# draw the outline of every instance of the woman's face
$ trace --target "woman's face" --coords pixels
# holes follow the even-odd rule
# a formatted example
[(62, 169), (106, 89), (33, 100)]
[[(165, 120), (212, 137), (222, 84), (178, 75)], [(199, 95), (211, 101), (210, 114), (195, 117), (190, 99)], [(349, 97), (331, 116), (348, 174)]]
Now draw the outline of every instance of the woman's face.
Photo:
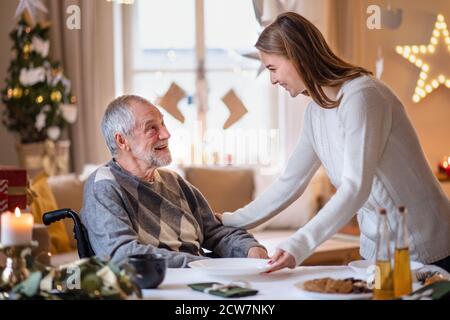
[(266, 66), (270, 73), (270, 79), (272, 84), (278, 84), (283, 87), (289, 92), (292, 97), (296, 97), (298, 94), (303, 93), (306, 89), (304, 84), (294, 66), (291, 61), (283, 56), (275, 54), (271, 54), (260, 51), (260, 55), (262, 63)]

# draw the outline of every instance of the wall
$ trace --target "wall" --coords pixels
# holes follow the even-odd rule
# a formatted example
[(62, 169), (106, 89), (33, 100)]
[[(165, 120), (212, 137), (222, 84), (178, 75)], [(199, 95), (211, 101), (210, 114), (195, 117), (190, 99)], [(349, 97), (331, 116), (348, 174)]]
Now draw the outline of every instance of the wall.
[[(393, 8), (403, 8), (403, 23), (398, 29), (369, 30), (363, 26), (364, 30), (363, 36), (365, 45), (362, 64), (374, 71), (378, 48), (382, 48), (384, 59), (384, 72), (381, 79), (389, 85), (396, 93), (404, 104), (408, 114), (416, 130), (430, 166), (435, 170), (437, 164), (443, 156), (450, 153), (449, 131), (450, 127), (450, 89), (442, 85), (435, 90), (419, 103), (414, 103), (412, 99), (420, 69), (395, 52), (395, 46), (400, 45), (414, 45), (429, 44), (437, 13), (444, 14), (448, 28), (450, 28), (450, 1), (446, 0), (413, 1), (409, 0), (391, 1)], [(444, 65), (436, 67), (443, 67), (442, 72), (450, 78), (450, 52), (447, 54)], [(364, 11), (368, 4), (377, 4), (383, 7), (387, 7), (387, 1), (365, 1)], [(450, 183), (444, 183), (443, 186), (450, 197)]]
[[(365, 36), (366, 40), (364, 64), (374, 70), (378, 47), (382, 48), (384, 55), (384, 72), (381, 79), (391, 87), (401, 99), (417, 131), (430, 165), (434, 168), (441, 157), (450, 152), (449, 130), (450, 110), (450, 90), (442, 85), (417, 104), (412, 99), (420, 69), (395, 52), (395, 45), (415, 45), (428, 44), (431, 36), (437, 14), (441, 13), (446, 17), (446, 21), (450, 29), (450, 1), (446, 0), (420, 1), (398, 0), (392, 2), (394, 7), (398, 7), (404, 9), (402, 25), (398, 29), (373, 31), (366, 29)], [(447, 72), (447, 76), (450, 77), (450, 51), (446, 57), (447, 67), (443, 69), (443, 73)], [(370, 1), (370, 3), (383, 5), (384, 1)]]
[[(9, 37), (9, 32), (16, 26), (16, 22), (13, 18), (18, 2), (17, 0), (1, 0), (0, 21), (0, 87), (4, 88), (4, 79), (6, 78), (11, 56), (11, 49), (12, 43)], [(3, 124), (0, 124), (0, 164), (18, 165), (18, 160), (16, 154), (14, 143), (14, 138), (11, 133), (9, 133)], [(0, 104), (0, 113), (3, 114), (4, 106)]]
[[(296, 11), (312, 21), (322, 32), (330, 45), (338, 55), (355, 64), (362, 65), (375, 73), (375, 65), (378, 58), (378, 50), (381, 49), (384, 59), (384, 72), (381, 79), (392, 88), (404, 104), (408, 114), (419, 136), (420, 141), (430, 166), (435, 170), (437, 164), (445, 154), (450, 154), (449, 130), (450, 126), (450, 90), (444, 86), (438, 88), (417, 104), (411, 101), (419, 74), (419, 69), (395, 52), (395, 46), (400, 45), (413, 45), (428, 44), (431, 36), (437, 13), (443, 14), (450, 30), (450, 0), (431, 0), (427, 1), (411, 0), (327, 0), (313, 1), (299, 0)], [(280, 91), (280, 106), (281, 110), (280, 127), (286, 127), (283, 143), (287, 146), (285, 152), (286, 158), (291, 153), (298, 137), (303, 120), (304, 109), (309, 100), (302, 97), (293, 98)], [(399, 8), (403, 9), (403, 22), (398, 29), (369, 30), (366, 25), (367, 7), (373, 4), (378, 5), (382, 8), (387, 8), (389, 2), (393, 9)], [(450, 53), (444, 70), (450, 78)], [(450, 183), (442, 183), (443, 188), (450, 197)]]

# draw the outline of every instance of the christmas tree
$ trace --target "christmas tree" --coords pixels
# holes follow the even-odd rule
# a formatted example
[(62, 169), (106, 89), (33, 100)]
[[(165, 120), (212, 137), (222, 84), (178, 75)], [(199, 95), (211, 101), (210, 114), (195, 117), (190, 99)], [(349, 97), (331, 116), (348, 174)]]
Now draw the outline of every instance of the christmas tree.
[(67, 127), (68, 123), (72, 123), (76, 120), (77, 110), (75, 106), (76, 98), (72, 95), (70, 81), (63, 75), (63, 71), (59, 63), (51, 61), (48, 56), (50, 44), (49, 37), (49, 23), (34, 23), (33, 19), (29, 19), (29, 13), (25, 10), (20, 19), (17, 28), (10, 33), (10, 37), (13, 43), (12, 50), (12, 60), (9, 67), (6, 82), (6, 87), (1, 90), (1, 99), (6, 107), (3, 116), (3, 123), (11, 131), (19, 135), (21, 143), (27, 143), (40, 142), (49, 139), (55, 141), (59, 139), (63, 130)]

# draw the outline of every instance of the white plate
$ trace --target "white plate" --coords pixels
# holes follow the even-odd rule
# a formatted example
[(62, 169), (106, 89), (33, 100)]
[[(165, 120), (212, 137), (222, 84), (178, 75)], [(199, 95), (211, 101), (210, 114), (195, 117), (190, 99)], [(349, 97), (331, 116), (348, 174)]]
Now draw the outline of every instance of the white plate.
[(323, 293), (310, 291), (306, 290), (303, 286), (304, 282), (296, 283), (296, 287), (301, 291), (304, 296), (310, 299), (319, 300), (365, 300), (372, 299), (372, 293), (353, 293), (349, 294), (333, 293)]
[(265, 259), (245, 258), (218, 258), (214, 259), (210, 259), (200, 260), (194, 261), (189, 263), (188, 266), (193, 269), (198, 269), (208, 274), (213, 275), (231, 276), (252, 275), (259, 274), (266, 271), (270, 269), (271, 266), (268, 263), (269, 260)]
[[(348, 265), (351, 269), (360, 274), (365, 274), (366, 276), (369, 272), (368, 273), (368, 268), (373, 265), (374, 265), (374, 263), (368, 260), (357, 260), (349, 263)], [(422, 263), (415, 261), (410, 261), (410, 267), (413, 274), (424, 266)]]

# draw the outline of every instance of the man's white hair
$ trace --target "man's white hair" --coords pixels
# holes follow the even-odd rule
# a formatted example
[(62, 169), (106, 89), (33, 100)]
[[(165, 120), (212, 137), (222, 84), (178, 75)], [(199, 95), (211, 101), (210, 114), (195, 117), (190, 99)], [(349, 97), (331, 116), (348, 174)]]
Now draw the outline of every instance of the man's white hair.
[(136, 123), (136, 120), (131, 109), (132, 103), (140, 103), (151, 104), (149, 101), (142, 97), (135, 95), (122, 95), (110, 102), (103, 116), (101, 124), (102, 133), (108, 148), (114, 157), (117, 153), (117, 145), (115, 139), (115, 134), (119, 133), (124, 136), (131, 135)]

